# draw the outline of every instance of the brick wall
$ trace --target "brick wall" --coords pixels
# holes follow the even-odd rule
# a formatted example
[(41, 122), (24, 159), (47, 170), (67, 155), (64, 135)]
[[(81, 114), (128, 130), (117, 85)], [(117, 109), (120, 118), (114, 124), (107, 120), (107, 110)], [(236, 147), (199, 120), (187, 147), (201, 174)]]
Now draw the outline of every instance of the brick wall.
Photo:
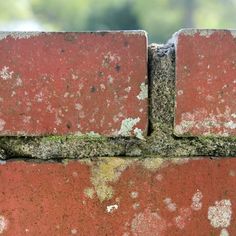
[(72, 33), (1, 32), (0, 37), (0, 160), (0, 235), (115, 235), (128, 236), (217, 235), (222, 236), (235, 235), (236, 186), (236, 145), (235, 141), (236, 127), (236, 35), (234, 31), (224, 30), (207, 30), (186, 29), (178, 31), (165, 45), (154, 44), (148, 45), (146, 32), (140, 31)]

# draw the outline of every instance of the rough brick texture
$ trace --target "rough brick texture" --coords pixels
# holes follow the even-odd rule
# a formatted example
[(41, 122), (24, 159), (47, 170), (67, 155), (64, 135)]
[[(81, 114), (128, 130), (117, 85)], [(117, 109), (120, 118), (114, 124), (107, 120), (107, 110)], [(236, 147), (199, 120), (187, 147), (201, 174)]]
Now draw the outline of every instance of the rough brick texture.
[[(148, 47), (148, 82), (147, 78), (146, 37), (144, 32), (75, 33), (0, 33), (0, 49), (1, 53), (0, 64), (0, 172), (0, 235), (12, 236), (31, 235), (77, 235), (158, 236), (198, 236), (215, 235), (223, 236), (236, 235), (236, 189), (236, 144), (234, 135), (236, 134), (235, 75), (236, 48), (234, 31), (220, 31), (186, 29), (177, 33), (173, 40), (164, 45), (153, 44)], [(148, 135), (147, 131), (148, 119), (150, 123)], [(5, 135), (22, 135), (9, 137)]]
[(175, 126), (175, 134), (179, 136), (210, 136), (214, 135), (219, 136), (236, 136), (236, 76), (236, 35), (235, 31), (223, 30), (198, 30), (188, 29), (178, 32), (176, 38), (176, 103)]
[(97, 133), (108, 136), (137, 136), (141, 138), (146, 134), (147, 124), (147, 45), (145, 32), (140, 31), (125, 32), (71, 33), (0, 33), (0, 50), (1, 54), (0, 63), (0, 110), (0, 135), (28, 135)]
[(201, 159), (187, 159), (167, 161), (158, 158), (142, 160), (114, 158), (101, 158), (100, 161), (73, 161), (65, 164), (55, 163), (34, 163), (19, 161), (10, 162), (0, 166), (0, 181), (1, 185), (0, 198), (0, 233), (7, 236), (22, 235), (93, 235), (102, 236), (107, 235), (128, 236), (161, 236), (168, 235), (172, 236), (219, 235), (236, 235), (235, 227), (236, 195), (236, 159), (223, 159), (219, 160)]

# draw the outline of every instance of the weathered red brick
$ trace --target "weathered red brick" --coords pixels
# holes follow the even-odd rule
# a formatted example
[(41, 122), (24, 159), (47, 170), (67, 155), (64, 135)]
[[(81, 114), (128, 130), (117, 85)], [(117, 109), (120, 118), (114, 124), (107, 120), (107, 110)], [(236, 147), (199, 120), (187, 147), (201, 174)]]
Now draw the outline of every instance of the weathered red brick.
[(140, 31), (130, 31), (125, 32), (66, 33), (0, 33), (0, 50), (1, 54), (0, 63), (0, 110), (0, 135), (30, 135), (87, 133), (92, 132), (109, 136), (131, 136), (135, 135), (139, 137), (146, 133), (147, 123), (147, 45), (145, 32)]
[(0, 181), (1, 185), (0, 198), (0, 233), (7, 236), (24, 235), (107, 235), (169, 236), (222, 235), (236, 235), (236, 230), (235, 226), (236, 222), (235, 214), (236, 210), (236, 158), (214, 159), (191, 159), (167, 161), (160, 159), (147, 159), (139, 161), (132, 159), (110, 158), (103, 158), (98, 161), (72, 161), (66, 164), (54, 163), (34, 163), (19, 161), (10, 161), (0, 166)]
[(236, 136), (236, 76), (236, 36), (235, 31), (223, 30), (197, 30), (187, 29), (181, 31), (177, 34), (176, 51), (176, 101), (175, 124), (174, 130), (176, 135), (181, 136), (198, 136), (205, 135), (232, 136)]

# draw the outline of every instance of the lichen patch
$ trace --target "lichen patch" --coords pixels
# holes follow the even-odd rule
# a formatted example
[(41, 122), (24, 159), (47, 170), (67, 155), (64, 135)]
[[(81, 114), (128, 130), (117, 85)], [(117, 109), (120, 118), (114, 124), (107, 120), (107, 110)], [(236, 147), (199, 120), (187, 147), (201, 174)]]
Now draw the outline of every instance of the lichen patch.
[(8, 227), (8, 221), (4, 216), (0, 215), (0, 234), (3, 234), (5, 230), (6, 231)]
[(144, 83), (143, 82), (140, 86), (140, 92), (137, 96), (138, 99), (141, 100), (146, 100), (144, 99), (148, 98), (148, 85)]
[(202, 207), (202, 201), (201, 203), (203, 196), (203, 195), (201, 191), (199, 190), (198, 189), (194, 195), (193, 194), (191, 208), (196, 211), (200, 210)]
[(118, 209), (118, 205), (116, 204), (112, 205), (108, 205), (106, 208), (106, 211), (109, 213), (113, 213), (114, 211)]
[(208, 209), (208, 219), (210, 220), (210, 224), (215, 228), (220, 228), (218, 227), (224, 228), (228, 227), (230, 224), (232, 215), (231, 202), (231, 201), (227, 199), (224, 199), (220, 201), (216, 201), (214, 206), (210, 206)]
[(5, 66), (0, 70), (0, 76), (2, 79), (3, 80), (7, 80), (12, 79), (12, 76), (14, 72), (9, 70), (9, 67)]

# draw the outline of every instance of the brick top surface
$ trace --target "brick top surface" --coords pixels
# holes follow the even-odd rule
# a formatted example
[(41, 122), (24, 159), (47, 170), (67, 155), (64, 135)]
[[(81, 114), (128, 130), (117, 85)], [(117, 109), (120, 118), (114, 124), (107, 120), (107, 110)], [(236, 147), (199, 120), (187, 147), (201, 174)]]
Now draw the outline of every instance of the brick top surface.
[(187, 29), (179, 32), (176, 37), (176, 100), (175, 123), (174, 131), (177, 136), (199, 136), (203, 135), (232, 136), (236, 136), (236, 45), (236, 32), (227, 30), (199, 30)]
[(147, 43), (145, 31), (126, 31), (124, 32), (65, 33), (15, 32), (11, 33), (1, 32), (0, 37), (0, 50), (1, 54), (0, 61), (0, 135), (31, 135), (96, 133), (108, 136), (136, 136), (141, 138), (145, 135), (147, 127)]

